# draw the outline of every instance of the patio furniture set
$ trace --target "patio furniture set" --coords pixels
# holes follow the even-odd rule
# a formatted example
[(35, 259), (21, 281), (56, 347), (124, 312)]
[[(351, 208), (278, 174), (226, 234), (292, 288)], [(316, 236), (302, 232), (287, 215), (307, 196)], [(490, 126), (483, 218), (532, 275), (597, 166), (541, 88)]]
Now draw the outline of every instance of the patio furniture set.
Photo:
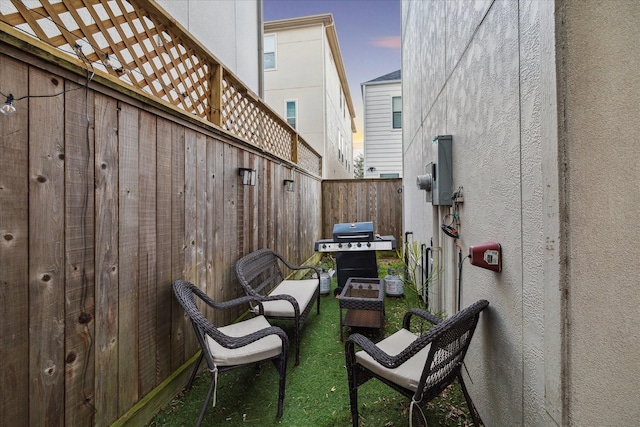
[[(180, 280), (173, 282), (174, 294), (190, 319), (202, 351), (186, 388), (190, 389), (202, 359), (206, 360), (212, 381), (202, 406), (196, 426), (201, 425), (208, 404), (215, 395), (218, 373), (271, 359), (279, 375), (277, 418), (282, 417), (289, 338), (283, 329), (271, 325), (268, 319), (293, 320), (293, 340), (295, 344), (295, 365), (299, 365), (300, 339), (301, 329), (315, 302), (317, 315), (320, 311), (320, 268), (313, 266), (294, 266), (280, 255), (268, 249), (260, 249), (239, 259), (235, 267), (237, 277), (246, 295), (227, 302), (215, 302), (191, 282)], [(480, 420), (462, 378), (461, 367), (482, 310), (488, 306), (488, 301), (480, 300), (444, 321), (424, 310), (412, 308), (406, 313), (400, 330), (376, 344), (360, 333), (353, 333), (346, 339), (345, 352), (353, 427), (358, 427), (357, 388), (372, 378), (376, 378), (411, 399), (411, 411), (416, 405), (422, 406), (438, 395), (457, 378), (476, 426)], [(365, 278), (349, 278), (340, 295), (340, 340), (344, 326), (382, 328), (384, 312), (383, 285), (379, 279)], [(203, 315), (196, 303), (196, 297), (214, 310), (223, 310), (247, 304), (252, 317), (229, 325), (216, 327)], [(292, 270), (311, 270), (317, 274), (311, 279), (288, 280), (284, 277), (280, 263)], [(411, 320), (416, 315), (434, 326), (420, 335), (409, 331)], [(343, 319), (343, 309), (347, 312)]]

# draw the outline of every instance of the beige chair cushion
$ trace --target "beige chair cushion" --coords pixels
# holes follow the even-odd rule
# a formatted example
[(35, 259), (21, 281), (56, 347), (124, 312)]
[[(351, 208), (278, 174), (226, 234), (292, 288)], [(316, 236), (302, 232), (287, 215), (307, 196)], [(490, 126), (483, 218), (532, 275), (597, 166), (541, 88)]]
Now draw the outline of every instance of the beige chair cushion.
[[(384, 367), (378, 363), (364, 351), (357, 352), (355, 356), (357, 362), (371, 371), (384, 378), (407, 389), (416, 390), (428, 356), (430, 345), (428, 345), (400, 366), (394, 369), (389, 369)], [(377, 346), (388, 354), (393, 356), (398, 354), (416, 340), (418, 336), (405, 329), (400, 329), (399, 331), (379, 342)]]
[[(250, 363), (267, 359), (274, 357), (280, 354), (282, 350), (282, 341), (280, 337), (276, 335), (269, 335), (255, 342), (243, 347), (235, 349), (229, 349), (222, 346), (207, 335), (206, 338), (208, 348), (212, 355), (214, 362), (220, 366), (226, 366)], [(271, 326), (269, 322), (262, 316), (258, 316), (253, 318), (226, 326), (218, 328), (219, 331), (229, 336), (236, 337), (244, 336), (257, 331)]]
[[(280, 283), (269, 295), (278, 295), (285, 294), (294, 297), (298, 303), (300, 309), (300, 313), (304, 312), (307, 306), (312, 299), (318, 286), (318, 279), (305, 279), (301, 280), (286, 280)], [(269, 301), (263, 302), (264, 312), (265, 316), (272, 317), (294, 317), (294, 309), (290, 302), (283, 300)]]

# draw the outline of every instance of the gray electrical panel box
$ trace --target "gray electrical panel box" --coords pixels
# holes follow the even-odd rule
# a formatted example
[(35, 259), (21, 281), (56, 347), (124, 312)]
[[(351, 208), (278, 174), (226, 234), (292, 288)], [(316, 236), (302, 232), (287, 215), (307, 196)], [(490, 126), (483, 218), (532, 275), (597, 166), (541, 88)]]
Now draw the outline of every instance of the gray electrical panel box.
[(446, 206), (451, 206), (453, 203), (452, 196), (453, 190), (452, 167), (452, 135), (441, 135), (436, 137), (437, 145), (437, 157), (435, 162), (431, 163), (427, 166), (427, 173), (430, 173), (432, 177), (431, 192), (431, 202), (433, 205)]
[(436, 138), (437, 142), (437, 159), (433, 167), (432, 202), (433, 205), (449, 206), (453, 205), (453, 201), (452, 197), (453, 193), (452, 164), (452, 135), (441, 135)]
[(434, 205), (449, 206), (453, 206), (452, 151), (452, 135), (442, 135), (437, 137), (433, 140), (437, 143), (437, 157), (435, 162), (429, 163), (426, 167), (425, 174), (417, 176), (417, 185), (419, 189), (426, 191), (426, 200)]

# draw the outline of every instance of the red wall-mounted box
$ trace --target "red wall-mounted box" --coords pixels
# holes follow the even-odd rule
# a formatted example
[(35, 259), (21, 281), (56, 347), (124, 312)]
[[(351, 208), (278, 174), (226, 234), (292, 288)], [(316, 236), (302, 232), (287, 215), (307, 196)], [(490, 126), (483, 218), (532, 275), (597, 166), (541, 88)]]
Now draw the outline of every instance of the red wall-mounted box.
[(502, 255), (501, 244), (494, 242), (487, 242), (472, 246), (469, 247), (470, 263), (473, 265), (501, 273), (502, 263)]

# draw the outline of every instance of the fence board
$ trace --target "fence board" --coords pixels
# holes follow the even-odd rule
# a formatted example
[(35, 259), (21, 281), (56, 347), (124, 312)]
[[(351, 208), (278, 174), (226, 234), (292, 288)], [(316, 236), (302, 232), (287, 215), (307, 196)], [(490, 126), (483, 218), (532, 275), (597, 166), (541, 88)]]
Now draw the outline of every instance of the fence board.
[[(208, 287), (206, 271), (207, 249), (207, 243), (208, 231), (206, 227), (207, 207), (206, 198), (207, 200), (206, 184), (207, 168), (206, 155), (206, 136), (201, 133), (196, 133), (195, 146), (196, 164), (194, 169), (195, 177), (195, 193), (196, 199), (194, 205), (196, 216), (195, 235), (196, 239), (195, 252), (195, 263), (197, 276), (196, 280), (199, 287), (207, 294)], [(193, 352), (199, 348), (196, 340), (192, 345)], [(203, 312), (207, 313), (211, 310), (204, 305)]]
[[(248, 196), (251, 190), (250, 186), (244, 185), (242, 182), (242, 178), (238, 178), (237, 182), (236, 193), (237, 198), (235, 204), (237, 212), (237, 228), (236, 232), (237, 236), (238, 253), (238, 257), (242, 256), (246, 254), (246, 241), (247, 231), (244, 225), (249, 222), (247, 216), (249, 211), (248, 206)], [(250, 163), (248, 152), (240, 152), (238, 155), (238, 160), (237, 164), (239, 168), (249, 168), (253, 167)]]
[[(275, 185), (272, 185), (272, 196), (275, 204), (274, 207), (274, 234), (275, 240), (273, 250), (286, 256), (287, 255), (283, 252), (284, 248), (282, 243), (284, 238), (283, 234), (286, 221), (286, 217), (283, 207), (280, 203)], [(272, 178), (273, 183), (277, 182), (280, 175), (280, 167), (274, 167)]]
[[(204, 152), (202, 155), (205, 165), (203, 189), (206, 195), (204, 213), (206, 240), (204, 248), (205, 254), (204, 276), (207, 284), (207, 294), (213, 296), (216, 292), (216, 284), (214, 268), (214, 255), (215, 249), (214, 245), (215, 241), (215, 224), (213, 208), (214, 204), (214, 171), (215, 161), (214, 150), (215, 142), (212, 138), (204, 136)], [(213, 319), (214, 311), (207, 309), (207, 314), (208, 318)]]
[(66, 423), (70, 425), (91, 425), (94, 412), (92, 399), (94, 387), (94, 356), (93, 337), (95, 333), (94, 278), (94, 144), (94, 93), (83, 90), (73, 90), (81, 87), (67, 82), (67, 90), (72, 89), (65, 96), (65, 179), (66, 183), (65, 202), (65, 220), (66, 270), (65, 293), (66, 297), (65, 370), (66, 383), (65, 400)]
[(283, 251), (287, 259), (292, 259), (292, 255), (294, 252), (294, 246), (297, 239), (297, 229), (299, 224), (297, 223), (295, 214), (296, 208), (294, 205), (295, 199), (295, 193), (285, 192), (283, 182), (284, 178), (287, 177), (289, 172), (287, 168), (281, 167), (279, 169), (279, 176), (276, 182), (277, 194), (281, 204), (284, 208), (285, 212), (283, 233), (285, 237), (282, 241), (287, 243)]
[(256, 234), (256, 240), (254, 244), (256, 248), (264, 248), (267, 240), (267, 233), (263, 232), (267, 229), (267, 220), (268, 210), (267, 205), (269, 198), (267, 193), (268, 189), (267, 183), (268, 179), (268, 166), (269, 162), (262, 162), (260, 165), (260, 169), (258, 173), (264, 178), (257, 183), (259, 190), (259, 196), (255, 207), (258, 209), (259, 213), (256, 218), (256, 222), (258, 229), (263, 231)]
[(158, 151), (156, 157), (156, 177), (157, 181), (156, 192), (156, 201), (157, 205), (156, 216), (157, 256), (156, 260), (157, 276), (156, 299), (156, 324), (155, 328), (156, 340), (155, 358), (156, 376), (155, 384), (160, 384), (164, 378), (168, 377), (171, 373), (171, 302), (173, 298), (173, 293), (171, 289), (171, 123), (163, 119), (158, 119), (156, 125), (157, 130), (156, 134)]
[[(171, 187), (172, 196), (171, 205), (171, 239), (172, 245), (171, 277), (172, 281), (185, 278), (185, 249), (186, 245), (185, 232), (185, 128), (173, 123), (172, 127), (171, 156), (172, 162)], [(172, 299), (171, 334), (171, 368), (172, 372), (178, 369), (185, 361), (185, 353), (184, 344), (186, 327), (192, 327), (186, 323), (186, 315), (175, 298)]]
[(95, 162), (96, 183), (95, 192), (96, 225), (95, 260), (96, 269), (95, 286), (95, 315), (97, 319), (95, 323), (96, 361), (96, 372), (101, 373), (109, 372), (109, 375), (96, 375), (95, 382), (96, 426), (109, 426), (117, 417), (117, 406), (114, 402), (118, 395), (118, 349), (117, 345), (118, 329), (118, 240), (119, 236), (118, 225), (118, 203), (114, 203), (118, 198), (118, 181), (119, 177), (117, 131), (117, 101), (96, 93), (95, 109), (96, 113), (95, 140), (96, 157)]
[(275, 186), (273, 185), (275, 172), (277, 166), (272, 163), (269, 163), (268, 171), (266, 175), (267, 179), (267, 188), (266, 192), (268, 200), (267, 211), (267, 216), (268, 220), (266, 229), (268, 238), (265, 247), (276, 250), (277, 234), (277, 214), (278, 216), (277, 202), (275, 196)]
[[(184, 210), (185, 214), (184, 227), (185, 242), (184, 265), (185, 269), (184, 278), (194, 283), (199, 287), (204, 287), (198, 279), (197, 260), (197, 178), (197, 163), (196, 132), (187, 128), (185, 132), (184, 147)], [(197, 345), (197, 340), (191, 327), (185, 326), (184, 344), (185, 350), (185, 358), (195, 350)], [(198, 305), (202, 310), (203, 304), (198, 301)], [(188, 320), (185, 316), (185, 322)], [(206, 291), (206, 287), (202, 290)]]
[[(210, 259), (213, 264), (210, 284), (214, 285), (210, 288), (212, 298), (217, 301), (224, 301), (228, 292), (225, 288), (224, 283), (224, 272), (222, 268), (224, 261), (224, 235), (225, 231), (224, 214), (224, 143), (212, 138), (209, 142), (207, 152), (210, 178), (208, 181), (208, 187), (212, 203), (210, 214), (208, 218), (210, 224), (208, 228), (210, 231)], [(221, 321), (221, 314), (216, 312), (216, 316), (213, 320), (217, 322)]]
[(138, 234), (139, 224), (139, 140), (139, 110), (125, 103), (119, 103), (118, 128), (119, 163), (119, 258), (119, 306), (118, 348), (119, 370), (118, 416), (124, 414), (139, 398), (138, 374), (139, 370), (138, 357), (139, 332), (138, 315), (139, 251), (140, 251)]
[(139, 165), (138, 169), (139, 177), (139, 228), (138, 232), (140, 245), (139, 270), (139, 294), (138, 305), (139, 327), (139, 348), (138, 359), (139, 395), (144, 396), (156, 386), (156, 370), (154, 361), (156, 357), (156, 327), (157, 281), (156, 200), (156, 131), (156, 117), (146, 112), (141, 112), (139, 122)]
[[(29, 210), (29, 314), (30, 424), (44, 426), (62, 425), (64, 419), (57, 416), (64, 411), (64, 325), (64, 165), (64, 97), (29, 98), (29, 122), (39, 124), (29, 128), (29, 166), (30, 172), (29, 205), (40, 207), (43, 211)], [(64, 83), (52, 75), (33, 68), (29, 72), (29, 92), (44, 95), (53, 95), (63, 91)]]
[[(238, 207), (243, 209), (243, 214), (238, 218), (242, 218), (240, 232), (243, 236), (240, 256), (251, 252), (252, 239), (254, 223), (254, 207), (255, 195), (259, 187), (257, 186), (243, 186), (243, 199)], [(244, 164), (251, 168), (256, 170), (256, 180), (264, 179), (264, 177), (258, 175), (258, 169), (256, 163), (256, 158), (252, 153), (244, 152), (243, 155), (245, 159)]]
[(156, 378), (156, 384), (160, 383), (172, 373), (171, 366), (171, 327), (172, 323), (171, 312), (171, 307), (173, 299), (173, 293), (171, 287), (171, 261), (172, 239), (171, 178), (172, 174), (171, 167), (171, 134), (172, 130), (170, 121), (158, 118), (157, 123), (156, 143), (157, 149), (157, 164), (156, 175), (157, 179), (156, 196), (156, 203), (157, 209), (156, 214), (157, 256), (156, 321), (155, 329), (156, 337), (156, 352), (155, 356)]
[[(3, 308), (0, 326), (0, 425), (10, 426), (28, 425), (29, 407), (29, 363), (24, 362), (29, 350), (28, 330), (29, 324), (28, 261), (29, 257), (28, 166), (29, 155), (28, 134), (28, 110), (25, 102), (16, 102), (17, 111), (13, 116), (4, 118), (0, 135), (0, 300)], [(4, 94), (28, 87), (28, 66), (4, 55), (0, 55), (0, 89)]]
[[(235, 242), (232, 244), (224, 244), (224, 250), (223, 261), (220, 267), (222, 270), (222, 282), (227, 292), (224, 299), (231, 299), (241, 294), (240, 290), (231, 284), (236, 283), (235, 274), (233, 268), (235, 263), (239, 257), (238, 214), (238, 186), (242, 186), (241, 179), (238, 175), (238, 149), (228, 144), (224, 144), (224, 186), (223, 190), (224, 196), (224, 205), (223, 216), (225, 224), (223, 242)], [(229, 322), (233, 320), (234, 313), (229, 310), (225, 310), (223, 322)]]
[[(259, 209), (259, 200), (263, 194), (261, 185), (256, 184), (250, 193), (248, 208), (249, 208), (249, 225), (247, 228), (249, 231), (249, 237), (247, 240), (245, 250), (250, 252), (257, 247), (258, 239)], [(260, 180), (264, 180), (266, 178), (262, 173), (262, 169), (263, 159), (257, 156), (254, 156), (253, 161), (253, 165)]]

